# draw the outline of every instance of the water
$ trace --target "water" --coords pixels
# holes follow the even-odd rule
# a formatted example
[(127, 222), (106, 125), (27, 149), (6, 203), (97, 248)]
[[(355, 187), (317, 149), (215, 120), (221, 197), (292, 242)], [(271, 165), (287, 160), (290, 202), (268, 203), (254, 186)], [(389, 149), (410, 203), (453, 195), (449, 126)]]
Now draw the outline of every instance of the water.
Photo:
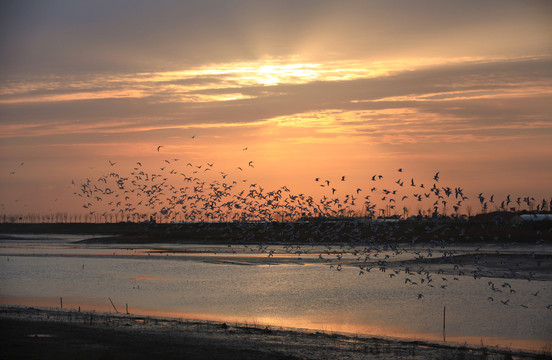
[[(62, 296), (64, 308), (79, 308), (114, 312), (109, 297), (120, 312), (124, 312), (127, 305), (131, 313), (276, 326), (389, 337), (437, 341), (443, 341), (443, 309), (446, 304), (446, 341), (539, 350), (552, 343), (552, 310), (545, 307), (552, 303), (552, 282), (515, 279), (483, 278), (475, 280), (469, 273), (464, 276), (434, 276), (433, 287), (422, 284), (422, 275), (379, 271), (376, 267), (361, 275), (358, 268), (345, 265), (340, 272), (322, 263), (308, 260), (317, 257), (319, 248), (309, 254), (283, 256), (281, 248), (277, 248), (272, 263), (267, 264), (267, 254), (236, 247), (231, 249), (219, 246), (164, 246), (133, 248), (76, 245), (71, 243), (80, 237), (52, 238), (46, 240), (27, 238), (23, 241), (6, 240), (0, 243), (0, 303), (58, 307)], [(493, 282), (498, 290), (490, 290), (489, 281)], [(178, 252), (165, 253), (169, 248)]]

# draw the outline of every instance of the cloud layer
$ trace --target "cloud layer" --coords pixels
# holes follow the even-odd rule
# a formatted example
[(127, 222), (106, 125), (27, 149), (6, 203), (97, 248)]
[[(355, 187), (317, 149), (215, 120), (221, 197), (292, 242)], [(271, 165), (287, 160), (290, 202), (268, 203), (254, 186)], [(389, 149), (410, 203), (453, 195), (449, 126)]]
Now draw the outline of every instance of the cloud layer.
[[(13, 207), (21, 185), (62, 189), (61, 178), (35, 175), (45, 167), (64, 169), (84, 162), (99, 163), (112, 156), (135, 160), (163, 143), (167, 152), (199, 161), (220, 159), (228, 165), (242, 161), (241, 149), (247, 145), (259, 166), (257, 176), (275, 182), (274, 172), (281, 175), (281, 181), (295, 181), (299, 187), (308, 185), (287, 170), (294, 169), (307, 177), (331, 167), (356, 174), (359, 183), (368, 172), (366, 165), (392, 168), (407, 161), (422, 173), (446, 168), (453, 177), (488, 189), (506, 176), (517, 190), (546, 194), (545, 183), (552, 183), (552, 173), (542, 166), (552, 155), (549, 143), (552, 133), (552, 52), (550, 39), (552, 5), (549, 1), (377, 2), (294, 1), (272, 2), (234, 1), (160, 1), (60, 2), (14, 2), (1, 5), (0, 60), (0, 163), (7, 170), (23, 160), (36, 169), (15, 183), (6, 170), (0, 177), (5, 197)], [(539, 180), (526, 184), (509, 174), (521, 172)], [(311, 168), (300, 165), (307, 160)]]

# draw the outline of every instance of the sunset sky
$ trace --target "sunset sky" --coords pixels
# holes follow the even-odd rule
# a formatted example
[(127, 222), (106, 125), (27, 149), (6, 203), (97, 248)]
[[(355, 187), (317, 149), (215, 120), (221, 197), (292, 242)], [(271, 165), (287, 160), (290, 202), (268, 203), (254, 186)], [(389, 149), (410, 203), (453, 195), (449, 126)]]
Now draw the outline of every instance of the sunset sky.
[(409, 1), (138, 1), (92, 1), (3, 1), (0, 7), (0, 214), (33, 212), (82, 211), (82, 200), (75, 198), (72, 184), (113, 171), (128, 172), (138, 161), (153, 170), (166, 159), (180, 159), (181, 165), (214, 163), (214, 169), (243, 176), (270, 189), (285, 185), (297, 193), (321, 193), (315, 177), (337, 182), (344, 175), (347, 180), (339, 186), (368, 188), (373, 174), (383, 174), (391, 181), (401, 177), (429, 183), (438, 170), (443, 184), (462, 187), (473, 200), (479, 193), (551, 199), (552, 191), (552, 1)]

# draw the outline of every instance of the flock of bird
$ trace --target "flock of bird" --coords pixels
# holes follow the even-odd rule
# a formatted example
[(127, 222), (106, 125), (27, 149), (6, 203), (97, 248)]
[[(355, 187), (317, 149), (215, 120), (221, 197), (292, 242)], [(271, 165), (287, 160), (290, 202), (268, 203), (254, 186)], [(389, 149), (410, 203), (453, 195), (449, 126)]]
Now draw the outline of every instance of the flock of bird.
[[(88, 178), (78, 186), (73, 179), (76, 195), (85, 199), (83, 206), (91, 216), (102, 221), (124, 220), (143, 221), (151, 218), (165, 222), (185, 221), (189, 222), (212, 221), (291, 221), (303, 218), (327, 218), (361, 216), (373, 219), (379, 217), (407, 217), (410, 211), (408, 205), (417, 204), (419, 215), (431, 215), (446, 214), (448, 205), (453, 208), (454, 216), (458, 216), (463, 205), (468, 198), (461, 187), (443, 186), (439, 184), (440, 172), (434, 173), (432, 186), (427, 186), (410, 178), (406, 186), (402, 175), (386, 186), (383, 174), (373, 174), (364, 189), (359, 187), (342, 195), (346, 176), (340, 176), (337, 181), (316, 177), (313, 181), (327, 192), (319, 199), (303, 193), (295, 194), (286, 186), (270, 190), (259, 184), (250, 182), (245, 177), (246, 169), (254, 169), (254, 162), (250, 161), (246, 166), (235, 168), (232, 174), (217, 169), (214, 163), (199, 164), (183, 163), (176, 159), (165, 159), (155, 171), (149, 171), (138, 161), (130, 172), (124, 173), (117, 169), (117, 163), (109, 160), (109, 171), (95, 179)], [(493, 203), (496, 210), (507, 210), (513, 202), (519, 210), (524, 206), (539, 211), (552, 207), (544, 198), (541, 203), (528, 196), (514, 198), (510, 194), (499, 203), (493, 195), (487, 196), (480, 193), (477, 197), (485, 213)], [(396, 174), (405, 175), (401, 167)], [(403, 191), (408, 186), (410, 191)]]
[[(88, 178), (79, 184), (73, 180), (74, 194), (84, 200), (83, 207), (99, 221), (149, 221), (173, 223), (175, 232), (186, 224), (193, 223), (200, 236), (209, 237), (213, 230), (225, 229), (215, 233), (222, 241), (246, 244), (255, 243), (261, 244), (255, 250), (274, 258), (275, 250), (267, 248), (269, 243), (283, 243), (285, 250), (299, 257), (310, 252), (292, 244), (326, 245), (325, 249), (317, 253), (319, 261), (336, 271), (356, 267), (360, 277), (373, 270), (387, 273), (393, 279), (405, 274), (404, 284), (410, 286), (438, 287), (442, 289), (468, 275), (474, 279), (495, 278), (539, 280), (539, 271), (549, 271), (550, 262), (536, 261), (534, 253), (526, 255), (527, 265), (517, 258), (499, 254), (484, 254), (477, 249), (474, 253), (451, 250), (445, 246), (464, 240), (484, 242), (490, 240), (496, 243), (497, 237), (491, 239), (472, 237), (466, 229), (433, 221), (407, 226), (396, 220), (400, 217), (406, 218), (409, 212), (406, 204), (419, 203), (418, 215), (439, 219), (450, 203), (454, 211), (453, 217), (458, 217), (462, 206), (469, 199), (462, 188), (445, 186), (440, 183), (440, 171), (435, 172), (428, 185), (406, 176), (402, 168), (397, 169), (391, 182), (382, 174), (376, 173), (369, 177), (364, 188), (356, 187), (351, 191), (344, 190), (348, 176), (333, 178), (316, 177), (312, 183), (322, 188), (323, 193), (319, 198), (301, 193), (295, 194), (286, 185), (272, 190), (246, 180), (247, 171), (256, 168), (253, 160), (228, 172), (218, 169), (214, 163), (194, 164), (172, 158), (162, 160), (155, 171), (149, 170), (138, 160), (129, 172), (122, 171), (114, 161), (109, 160), (108, 171), (96, 178)], [(512, 203), (541, 211), (552, 207), (544, 198), (540, 203), (530, 196), (518, 197), (507, 196), (498, 202), (494, 196), (481, 193), (476, 197), (484, 213), (493, 203), (496, 210), (506, 210)], [(506, 282), (500, 285), (490, 280), (488, 301), (509, 305), (516, 291)], [(550, 229), (547, 234), (534, 233), (537, 246), (550, 238)], [(513, 242), (508, 233), (501, 243)], [(416, 297), (423, 300), (424, 294), (420, 291)], [(339, 248), (331, 247), (340, 244)]]

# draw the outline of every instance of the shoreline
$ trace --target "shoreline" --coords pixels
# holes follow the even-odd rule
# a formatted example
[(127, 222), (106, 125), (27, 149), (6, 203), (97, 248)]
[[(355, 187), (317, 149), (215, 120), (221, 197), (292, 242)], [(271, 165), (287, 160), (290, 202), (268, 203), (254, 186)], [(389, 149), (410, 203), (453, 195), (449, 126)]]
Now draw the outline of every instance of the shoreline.
[(1, 305), (0, 310), (0, 327), (5, 335), (0, 342), (7, 359), (22, 356), (26, 358), (43, 358), (43, 349), (50, 349), (49, 358), (85, 356), (83, 358), (147, 358), (153, 356), (173, 359), (187, 353), (191, 358), (248, 359), (315, 359), (319, 358), (362, 359), (391, 358), (418, 359), (448, 358), (479, 359), (508, 359), (514, 357), (522, 359), (551, 358), (552, 350), (547, 348), (534, 352), (493, 347), (478, 347), (452, 343), (438, 343), (415, 340), (406, 340), (378, 337), (365, 337), (301, 329), (290, 329), (270, 326), (150, 316), (53, 308)]

